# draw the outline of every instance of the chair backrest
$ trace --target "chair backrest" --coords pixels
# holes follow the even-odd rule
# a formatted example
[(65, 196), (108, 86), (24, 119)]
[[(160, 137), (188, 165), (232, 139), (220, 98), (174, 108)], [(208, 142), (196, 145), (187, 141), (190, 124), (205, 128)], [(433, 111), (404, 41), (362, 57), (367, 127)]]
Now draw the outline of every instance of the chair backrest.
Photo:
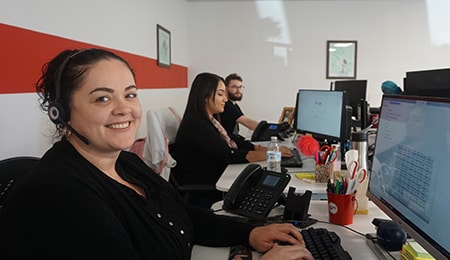
[(22, 177), (32, 169), (36, 166), (40, 159), (36, 157), (24, 156), (20, 156), (18, 157), (13, 157), (5, 159), (0, 161), (0, 210), (2, 209), (7, 197), (11, 190), (13, 185)]
[(147, 134), (143, 154), (144, 161), (156, 172), (162, 175), (167, 180), (168, 180), (170, 169), (176, 165), (176, 161), (172, 157), (169, 152), (169, 144), (174, 143), (181, 120), (180, 114), (172, 107), (165, 107), (158, 110), (149, 110), (147, 113)]

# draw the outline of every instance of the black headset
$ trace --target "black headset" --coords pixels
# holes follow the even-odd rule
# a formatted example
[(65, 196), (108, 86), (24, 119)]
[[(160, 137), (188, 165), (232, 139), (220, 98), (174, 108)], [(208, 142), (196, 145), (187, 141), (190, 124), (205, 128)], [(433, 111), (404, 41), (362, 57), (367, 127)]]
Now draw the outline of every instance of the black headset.
[(72, 58), (80, 53), (85, 51), (87, 49), (83, 49), (76, 52), (65, 59), (58, 70), (55, 82), (55, 99), (49, 103), (48, 111), (48, 115), (51, 121), (55, 124), (62, 124), (66, 127), (86, 144), (90, 144), (89, 140), (80, 134), (67, 123), (70, 118), (70, 109), (68, 105), (64, 101), (61, 93), (62, 91), (62, 77), (67, 65), (71, 60)]
[(56, 124), (64, 124), (68, 122), (70, 118), (70, 110), (67, 104), (63, 100), (61, 92), (62, 86), (62, 77), (67, 65), (73, 57), (82, 52), (86, 50), (83, 49), (76, 52), (65, 59), (58, 70), (55, 82), (55, 99), (49, 103), (48, 111), (48, 115), (51, 121)]

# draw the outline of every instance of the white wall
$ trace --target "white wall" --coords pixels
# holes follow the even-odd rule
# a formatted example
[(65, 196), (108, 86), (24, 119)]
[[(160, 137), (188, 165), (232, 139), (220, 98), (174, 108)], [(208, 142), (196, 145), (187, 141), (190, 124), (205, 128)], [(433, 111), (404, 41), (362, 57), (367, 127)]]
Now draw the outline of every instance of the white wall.
[[(358, 40), (357, 75), (358, 79), (368, 79), (368, 99), (372, 106), (378, 106), (381, 99), (381, 83), (386, 80), (393, 80), (401, 86), (406, 71), (449, 67), (450, 48), (448, 44), (450, 33), (447, 15), (450, 9), (444, 0), (422, 0), (308, 1), (237, 1), (187, 2), (183, 0), (134, 0), (130, 1), (88, 0), (71, 1), (65, 0), (0, 0), (0, 22), (41, 32), (117, 49), (156, 59), (156, 23), (161, 24), (172, 32), (172, 62), (189, 68), (189, 85), (198, 72), (209, 71), (225, 76), (234, 71), (244, 76), (245, 96), (241, 106), (248, 115), (256, 119), (278, 120), (282, 106), (294, 106), (296, 90), (300, 88), (328, 89), (330, 80), (325, 79), (326, 40)], [(46, 116), (39, 111), (36, 99), (36, 94), (26, 94), (0, 95), (0, 159), (17, 155), (34, 155), (41, 156), (51, 143), (52, 126)], [(141, 90), (140, 96), (145, 110), (170, 105), (182, 111), (186, 102), (188, 89), (163, 89), (159, 90)], [(138, 134), (144, 136), (145, 121)], [(429, 27), (430, 21), (437, 22), (437, 26)], [(434, 10), (443, 10), (443, 17)], [(444, 31), (433, 34), (438, 28)], [(426, 3), (435, 4), (431, 9)]]
[[(412, 0), (408, 1), (396, 0), (382, 1), (378, 0), (349, 1), (232, 1), (192, 2), (189, 6), (189, 78), (202, 71), (211, 71), (225, 76), (232, 72), (237, 72), (244, 78), (245, 92), (241, 106), (246, 114), (256, 119), (266, 119), (277, 122), (283, 106), (294, 106), (296, 93), (299, 88), (318, 89), (329, 89), (331, 80), (325, 79), (326, 67), (326, 40), (354, 40), (358, 41), (357, 64), (357, 79), (368, 79), (368, 101), (373, 106), (379, 106), (381, 101), (381, 83), (386, 80), (392, 80), (402, 87), (405, 71), (450, 67), (448, 37), (442, 37), (448, 41), (446, 45), (438, 46), (431, 42), (437, 39), (430, 36), (428, 11), (433, 13), (431, 19), (436, 20), (441, 17), (428, 7), (426, 0)], [(438, 4), (449, 1), (429, 0), (441, 9), (446, 19), (450, 10), (450, 4)], [(438, 35), (450, 36), (449, 24), (448, 20), (437, 23), (444, 29)], [(286, 55), (276, 56), (275, 51), (278, 46)]]

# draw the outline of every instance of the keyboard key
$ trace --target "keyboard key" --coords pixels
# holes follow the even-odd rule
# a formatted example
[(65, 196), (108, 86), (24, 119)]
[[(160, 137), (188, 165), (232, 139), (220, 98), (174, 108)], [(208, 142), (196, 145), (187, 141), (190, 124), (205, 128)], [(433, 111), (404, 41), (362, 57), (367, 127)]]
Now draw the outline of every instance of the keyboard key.
[(341, 245), (339, 236), (334, 232), (328, 230), (324, 228), (314, 228), (310, 228), (301, 230), (306, 246), (316, 260), (323, 260), (327, 259), (338, 260), (348, 260), (352, 259), (348, 252), (344, 250)]

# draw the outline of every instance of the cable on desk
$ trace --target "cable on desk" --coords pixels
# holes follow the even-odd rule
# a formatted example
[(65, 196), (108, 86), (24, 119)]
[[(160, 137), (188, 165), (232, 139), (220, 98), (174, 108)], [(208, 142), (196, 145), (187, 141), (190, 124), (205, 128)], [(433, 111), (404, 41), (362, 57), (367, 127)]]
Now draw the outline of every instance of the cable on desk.
[[(322, 221), (319, 220), (316, 222), (320, 223), (331, 224), (336, 226), (343, 227), (347, 229), (372, 241), (376, 241), (378, 239), (371, 234), (369, 233), (364, 234), (347, 226), (342, 225), (338, 224), (330, 223), (332, 222)], [(391, 252), (383, 248), (383, 249), (392, 259), (396, 259), (391, 253)]]
[(330, 224), (341, 227), (345, 228), (357, 234), (367, 238), (367, 234), (364, 234), (347, 226), (342, 225), (338, 224), (335, 224), (330, 222), (318, 220), (317, 222), (319, 223)]

